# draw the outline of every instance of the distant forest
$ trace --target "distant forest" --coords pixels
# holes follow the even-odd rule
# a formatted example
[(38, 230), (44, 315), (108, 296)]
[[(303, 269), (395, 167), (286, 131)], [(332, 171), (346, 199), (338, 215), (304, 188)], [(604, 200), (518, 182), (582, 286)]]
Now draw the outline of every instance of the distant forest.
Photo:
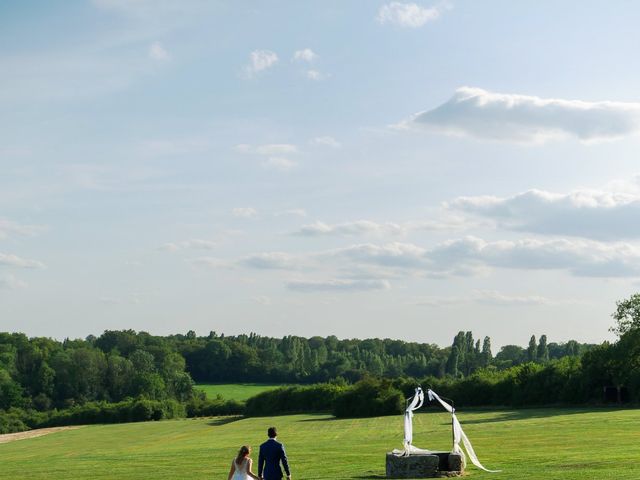
[(334, 336), (305, 338), (294, 336), (279, 338), (262, 337), (256, 334), (229, 336), (212, 332), (207, 337), (198, 337), (193, 330), (184, 335), (158, 336), (129, 330), (125, 331), (106, 331), (99, 337), (59, 341), (48, 338), (29, 338), (23, 334), (0, 333), (0, 408), (23, 407), (47, 410), (53, 407), (63, 408), (90, 401), (101, 400), (116, 402), (127, 398), (142, 396), (153, 399), (171, 398), (181, 401), (189, 400), (193, 391), (193, 382), (250, 382), (315, 383), (339, 379), (352, 384), (367, 375), (394, 378), (403, 376), (421, 378), (426, 376), (463, 378), (483, 368), (502, 370), (528, 362), (544, 363), (567, 356), (578, 356), (594, 346), (571, 341), (563, 344), (549, 343), (543, 334), (538, 341), (532, 336), (529, 348), (512, 345), (503, 346), (497, 356), (492, 355), (490, 337), (475, 341), (471, 332), (458, 332), (451, 347), (441, 348), (436, 345), (386, 339), (340, 340)]
[[(389, 339), (339, 339), (334, 336), (305, 338), (294, 336), (271, 338), (254, 334), (231, 336), (211, 332), (206, 336), (197, 336), (195, 332), (166, 336), (157, 336), (135, 331), (106, 331), (98, 337), (60, 341), (43, 337), (30, 338), (20, 333), (0, 333), (0, 433), (44, 426), (79, 423), (105, 423), (220, 414), (269, 414), (307, 409), (330, 411), (343, 416), (367, 414), (375, 415), (397, 413), (415, 385), (431, 386), (456, 399), (459, 405), (491, 405), (510, 406), (640, 401), (640, 295), (618, 302), (613, 316), (618, 340), (597, 345), (583, 344), (573, 341), (562, 343), (548, 342), (546, 335), (532, 336), (527, 346), (505, 345), (494, 355), (489, 337), (475, 340), (471, 332), (459, 332), (448, 347)], [(259, 381), (302, 385), (255, 397), (244, 404), (227, 399), (207, 399), (193, 384), (209, 382), (255, 382)]]

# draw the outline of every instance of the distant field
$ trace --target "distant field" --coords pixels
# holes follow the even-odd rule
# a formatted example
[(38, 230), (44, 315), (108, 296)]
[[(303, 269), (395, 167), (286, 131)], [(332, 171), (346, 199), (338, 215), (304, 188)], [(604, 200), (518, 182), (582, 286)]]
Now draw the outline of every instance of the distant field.
[[(385, 451), (401, 446), (402, 420), (400, 416), (352, 420), (346, 419), (337, 420), (325, 415), (295, 415), (272, 418), (251, 418), (225, 423), (224, 419), (181, 420), (118, 425), (90, 426), (0, 445), (0, 479), (42, 480), (47, 479), (73, 480), (96, 479), (141, 480), (224, 480), (231, 460), (240, 445), (247, 443), (256, 448), (264, 440), (266, 427), (273, 424), (278, 427), (292, 464), (294, 480), (367, 479), (383, 479)], [(639, 410), (532, 409), (517, 411), (462, 411), (459, 417), (481, 460), (487, 467), (501, 469), (503, 473), (489, 474), (470, 467), (466, 478), (482, 479), (555, 480), (637, 480), (640, 476)], [(415, 444), (423, 448), (450, 449), (449, 416), (443, 413), (424, 413), (415, 416)]]
[(216, 395), (220, 395), (224, 398), (230, 400), (244, 401), (245, 400), (264, 391), (276, 389), (284, 385), (280, 384), (268, 384), (244, 383), (242, 384), (198, 384), (196, 388), (204, 391), (208, 397), (215, 397)]

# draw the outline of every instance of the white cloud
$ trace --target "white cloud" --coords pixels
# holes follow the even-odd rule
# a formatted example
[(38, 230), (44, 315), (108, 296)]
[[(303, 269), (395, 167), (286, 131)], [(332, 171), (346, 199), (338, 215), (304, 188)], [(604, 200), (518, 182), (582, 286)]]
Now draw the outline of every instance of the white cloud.
[(366, 234), (387, 235), (398, 235), (406, 233), (405, 227), (395, 223), (381, 223), (365, 220), (359, 220), (357, 221), (340, 223), (331, 225), (321, 222), (317, 222), (303, 226), (297, 231), (293, 233), (297, 235), (310, 236), (344, 235), (346, 236)]
[(171, 59), (171, 56), (167, 50), (163, 47), (161, 43), (156, 41), (151, 44), (148, 51), (149, 58), (161, 62), (167, 61)]
[(640, 193), (631, 193), (600, 190), (588, 190), (584, 189), (562, 194), (538, 190), (531, 190), (508, 197), (483, 196), (459, 197), (449, 204), (451, 208), (493, 220), (502, 227), (515, 230), (545, 234), (578, 236), (606, 240), (615, 240), (640, 237)]
[(288, 171), (298, 166), (298, 163), (287, 158), (283, 157), (270, 157), (262, 162), (262, 167), (269, 169), (273, 169), (283, 171)]
[(297, 269), (300, 265), (299, 258), (290, 254), (282, 252), (270, 252), (266, 253), (260, 253), (247, 256), (241, 259), (238, 263), (241, 265), (258, 269), (279, 269), (286, 270)]
[(384, 290), (390, 288), (390, 283), (386, 280), (377, 279), (361, 280), (353, 280), (331, 279), (332, 280), (319, 281), (297, 280), (288, 281), (286, 285), (288, 289), (300, 292), (308, 293), (319, 292), (356, 292), (361, 291)]
[(390, 222), (381, 223), (369, 220), (361, 220), (329, 224), (318, 221), (311, 224), (304, 225), (299, 229), (293, 233), (294, 235), (309, 236), (329, 236), (382, 235), (405, 235), (412, 231), (422, 230), (429, 231), (442, 231), (461, 230), (475, 224), (459, 217), (449, 215), (449, 218), (442, 220), (433, 220), (406, 222), (401, 224)]
[(237, 207), (239, 208), (234, 208), (232, 211), (232, 215), (236, 217), (247, 218), (255, 217), (258, 213), (257, 210), (251, 207)]
[(8, 254), (0, 253), (0, 266), (4, 266), (20, 268), (44, 268), (45, 266), (43, 263), (35, 260), (27, 259), (22, 258), (12, 254)]
[(0, 289), (18, 289), (25, 288), (28, 286), (26, 282), (18, 279), (12, 275), (6, 275), (4, 276), (0, 276)]
[(377, 21), (381, 24), (385, 24), (390, 23), (398, 26), (412, 28), (418, 28), (423, 26), (429, 22), (437, 19), (442, 14), (442, 7), (434, 6), (436, 7), (426, 8), (414, 3), (404, 3), (395, 1), (384, 5), (378, 10)]
[(6, 238), (10, 236), (32, 236), (36, 235), (42, 231), (45, 227), (33, 225), (20, 224), (7, 219), (0, 218), (0, 239)]
[(640, 277), (640, 250), (637, 246), (625, 243), (604, 243), (586, 240), (574, 240), (560, 239), (548, 240), (526, 239), (514, 241), (496, 241), (490, 242), (474, 237), (466, 237), (459, 239), (447, 241), (427, 249), (413, 244), (395, 242), (383, 245), (367, 244), (359, 244), (327, 252), (325, 256), (347, 259), (356, 264), (369, 264), (389, 269), (410, 272), (418, 272), (437, 278), (463, 274), (467, 275), (491, 268), (530, 270), (554, 270), (565, 271), (575, 276), (590, 277)]
[(334, 138), (330, 136), (321, 136), (319, 137), (315, 137), (312, 141), (311, 143), (315, 145), (332, 147), (333, 148), (339, 148), (343, 145)]
[(257, 303), (266, 306), (268, 306), (272, 304), (270, 297), (263, 295), (259, 296), (253, 297), (253, 300)]
[(232, 265), (227, 261), (213, 257), (199, 257), (192, 259), (188, 260), (189, 264), (199, 267), (204, 267), (214, 269), (224, 268), (228, 268)]
[(603, 101), (599, 102), (589, 102), (576, 100), (548, 99), (525, 95), (493, 93), (477, 88), (461, 87), (450, 100), (434, 109), (416, 114), (409, 123), (404, 122), (403, 126), (415, 126), (454, 135), (462, 135), (486, 139), (530, 143), (539, 143), (552, 139), (575, 137), (585, 142), (589, 142), (614, 139), (636, 134), (640, 132), (640, 103)]
[(537, 295), (510, 295), (494, 290), (476, 290), (469, 295), (463, 296), (434, 296), (424, 297), (416, 301), (414, 305), (433, 307), (439, 307), (453, 305), (462, 305), (471, 303), (498, 306), (550, 306), (566, 304), (574, 304), (579, 302), (571, 300), (559, 300)]
[(255, 50), (249, 54), (249, 64), (245, 66), (245, 72), (248, 77), (252, 77), (256, 74), (271, 68), (280, 60), (275, 52), (268, 50)]
[(309, 48), (304, 49), (295, 51), (293, 57), (293, 61), (299, 61), (311, 63), (319, 56)]
[(266, 144), (254, 146), (247, 144), (239, 144), (234, 147), (235, 151), (246, 154), (251, 154), (259, 156), (266, 157), (261, 163), (262, 168), (284, 171), (288, 171), (296, 167), (298, 163), (287, 156), (299, 153), (298, 147), (295, 144)]
[(164, 244), (161, 248), (167, 251), (175, 251), (189, 249), (214, 250), (218, 246), (217, 242), (211, 240), (203, 239), (195, 239), (191, 239), (178, 242), (172, 242)]
[(323, 80), (325, 76), (320, 72), (317, 70), (311, 69), (306, 72), (306, 74), (307, 78), (314, 81), (318, 81)]

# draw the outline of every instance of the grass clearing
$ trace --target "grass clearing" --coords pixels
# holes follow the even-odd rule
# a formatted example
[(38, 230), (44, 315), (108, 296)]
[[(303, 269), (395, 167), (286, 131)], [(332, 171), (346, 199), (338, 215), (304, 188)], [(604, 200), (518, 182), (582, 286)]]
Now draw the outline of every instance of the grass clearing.
[(287, 386), (282, 384), (270, 384), (248, 383), (242, 383), (238, 384), (200, 384), (196, 385), (196, 389), (204, 391), (208, 397), (212, 398), (219, 395), (228, 400), (232, 400), (243, 401), (264, 391), (272, 390), (280, 387)]
[[(335, 419), (326, 415), (293, 415), (273, 418), (252, 418), (237, 420), (219, 418), (92, 426), (0, 445), (0, 479), (118, 479), (122, 480), (163, 479), (224, 479), (233, 456), (241, 445), (247, 443), (254, 447), (253, 459), (257, 459), (257, 447), (264, 440), (266, 428), (272, 424), (277, 426), (290, 458), (294, 480), (384, 478), (384, 452), (401, 446), (402, 420), (401, 416), (360, 419)], [(503, 469), (502, 473), (491, 474), (469, 467), (467, 478), (503, 479), (576, 480), (640, 479), (640, 467), (635, 460), (640, 457), (638, 429), (640, 425), (640, 410), (528, 409), (491, 411), (461, 411), (459, 417), (481, 460), (488, 468)], [(433, 412), (417, 414), (414, 420), (415, 442), (418, 447), (445, 450), (451, 447), (449, 416), (434, 407)]]

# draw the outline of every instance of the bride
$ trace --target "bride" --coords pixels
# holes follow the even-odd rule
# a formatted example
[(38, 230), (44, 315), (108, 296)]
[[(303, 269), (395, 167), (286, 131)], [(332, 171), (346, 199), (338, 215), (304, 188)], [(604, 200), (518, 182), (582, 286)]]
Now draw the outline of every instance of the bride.
[(260, 478), (252, 473), (252, 460), (249, 456), (251, 452), (251, 448), (248, 446), (242, 446), (239, 451), (237, 457), (232, 462), (231, 468), (228, 476), (228, 480), (247, 480), (251, 479), (258, 480)]

